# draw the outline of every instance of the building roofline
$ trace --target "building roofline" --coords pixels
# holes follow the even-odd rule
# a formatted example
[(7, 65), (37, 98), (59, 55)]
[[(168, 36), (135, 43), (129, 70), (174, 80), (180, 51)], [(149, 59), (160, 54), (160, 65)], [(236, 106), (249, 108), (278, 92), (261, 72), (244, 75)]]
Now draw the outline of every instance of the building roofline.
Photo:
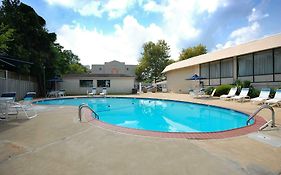
[(130, 77), (134, 78), (135, 76), (128, 75), (124, 74), (67, 74), (63, 76), (63, 78), (67, 78), (82, 77), (94, 77), (92, 78), (101, 77), (105, 77), (112, 78), (110, 77), (114, 78), (113, 77), (115, 78), (120, 77), (124, 78), (122, 77)]
[(224, 59), (246, 54), (259, 51), (270, 49), (274, 48), (281, 47), (281, 33), (280, 33), (268, 36), (258, 39), (254, 40), (241, 44), (227, 48), (219, 50), (205, 54), (193, 57), (186, 60), (180, 61), (167, 66), (161, 73), (165, 73), (174, 70), (192, 66), (197, 65), (204, 63), (221, 60)]

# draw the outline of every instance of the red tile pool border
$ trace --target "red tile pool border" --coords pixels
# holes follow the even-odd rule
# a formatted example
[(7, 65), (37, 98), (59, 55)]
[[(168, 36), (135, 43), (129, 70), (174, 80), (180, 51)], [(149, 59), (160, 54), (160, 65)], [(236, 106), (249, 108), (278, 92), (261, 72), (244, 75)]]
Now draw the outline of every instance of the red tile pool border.
[(249, 133), (258, 131), (260, 127), (266, 123), (266, 120), (262, 118), (264, 117), (258, 116), (257, 117), (256, 115), (254, 124), (247, 126), (235, 129), (223, 131), (215, 132), (163, 132), (151, 131), (135, 129), (127, 128), (119, 126), (109, 124), (96, 119), (92, 118), (92, 114), (89, 110), (85, 116), (88, 120), (90, 122), (97, 126), (111, 130), (122, 133), (144, 136), (154, 137), (167, 138), (175, 138), (196, 139), (220, 139), (234, 137), (245, 135)]

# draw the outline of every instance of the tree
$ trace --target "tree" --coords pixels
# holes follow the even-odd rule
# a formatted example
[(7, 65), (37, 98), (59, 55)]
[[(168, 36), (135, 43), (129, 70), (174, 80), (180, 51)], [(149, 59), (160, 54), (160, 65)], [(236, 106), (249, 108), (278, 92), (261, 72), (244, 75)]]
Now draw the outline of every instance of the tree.
[(56, 33), (49, 33), (45, 26), (46, 22), (43, 18), (36, 13), (33, 8), (17, 0), (3, 0), (0, 9), (1, 35), (0, 36), (1, 54), (5, 50), (5, 54), (22, 60), (34, 63), (33, 65), (22, 65), (17, 69), (21, 73), (28, 73), (36, 77), (39, 85), (39, 90), (43, 95), (45, 91), (44, 82), (42, 81), (53, 78), (55, 76), (59, 76), (69, 72), (82, 72), (86, 69), (79, 63), (79, 58), (69, 50), (63, 50), (63, 47), (56, 43)]
[(205, 46), (201, 44), (198, 45), (193, 47), (185, 48), (187, 49), (182, 49), (182, 53), (181, 51), (179, 58), (179, 61), (189, 59), (189, 58), (204, 54), (208, 53), (207, 52), (207, 50), (206, 46)]
[(153, 82), (151, 81), (157, 82), (155, 81), (160, 80), (163, 76), (161, 73), (167, 65), (171, 63), (172, 62), (168, 59), (170, 56), (169, 54), (170, 48), (167, 43), (163, 40), (159, 40), (157, 43), (149, 42), (148, 42), (143, 45), (143, 49), (142, 56), (136, 69), (137, 80), (140, 81)]
[(8, 26), (6, 26), (2, 23), (1, 25), (0, 23), (0, 54), (5, 54), (8, 50), (9, 49), (8, 44), (10, 42), (13, 40), (13, 35), (14, 29), (8, 28)]

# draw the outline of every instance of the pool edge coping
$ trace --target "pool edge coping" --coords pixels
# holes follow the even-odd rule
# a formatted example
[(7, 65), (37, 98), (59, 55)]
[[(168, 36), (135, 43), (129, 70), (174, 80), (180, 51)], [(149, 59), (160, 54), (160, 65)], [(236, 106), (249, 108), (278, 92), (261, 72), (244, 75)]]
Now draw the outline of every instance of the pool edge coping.
[[(124, 127), (110, 124), (99, 120), (94, 118), (93, 118), (91, 113), (88, 113), (90, 114), (86, 116), (89, 122), (100, 127), (114, 131), (122, 133), (135, 135), (144, 136), (163, 138), (175, 138), (194, 139), (198, 140), (209, 139), (222, 139), (241, 136), (244, 135), (254, 132), (259, 131), (259, 128), (264, 125), (266, 121), (262, 116), (258, 115), (256, 115), (254, 123), (251, 125), (246, 126), (223, 131), (209, 132), (167, 132), (153, 131), (137, 129), (129, 128)], [(234, 109), (219, 106), (193, 102), (179, 100), (165, 99), (158, 98), (128, 97), (108, 97), (111, 98), (133, 98), (144, 99), (163, 100), (174, 101), (188, 103), (193, 103), (203, 105), (216, 107), (235, 111), (241, 113), (245, 114), (250, 115), (250, 113)], [(83, 98), (87, 98), (89, 97), (85, 97)], [(79, 97), (82, 98), (84, 97)]]

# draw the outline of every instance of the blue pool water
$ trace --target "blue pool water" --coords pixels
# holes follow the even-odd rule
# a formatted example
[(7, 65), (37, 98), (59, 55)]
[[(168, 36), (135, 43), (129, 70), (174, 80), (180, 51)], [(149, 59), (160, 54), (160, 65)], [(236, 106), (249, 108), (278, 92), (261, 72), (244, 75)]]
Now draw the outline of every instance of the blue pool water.
[(78, 106), (83, 103), (87, 104), (98, 114), (101, 121), (111, 124), (119, 126), (137, 129), (166, 132), (211, 132), (228, 130), (246, 126), (246, 122), (249, 116), (243, 113), (228, 109), (199, 104), (175, 101), (151, 99), (123, 98), (75, 98), (73, 99), (60, 99), (40, 101), (36, 102), (37, 104), (48, 105), (65, 105)]

